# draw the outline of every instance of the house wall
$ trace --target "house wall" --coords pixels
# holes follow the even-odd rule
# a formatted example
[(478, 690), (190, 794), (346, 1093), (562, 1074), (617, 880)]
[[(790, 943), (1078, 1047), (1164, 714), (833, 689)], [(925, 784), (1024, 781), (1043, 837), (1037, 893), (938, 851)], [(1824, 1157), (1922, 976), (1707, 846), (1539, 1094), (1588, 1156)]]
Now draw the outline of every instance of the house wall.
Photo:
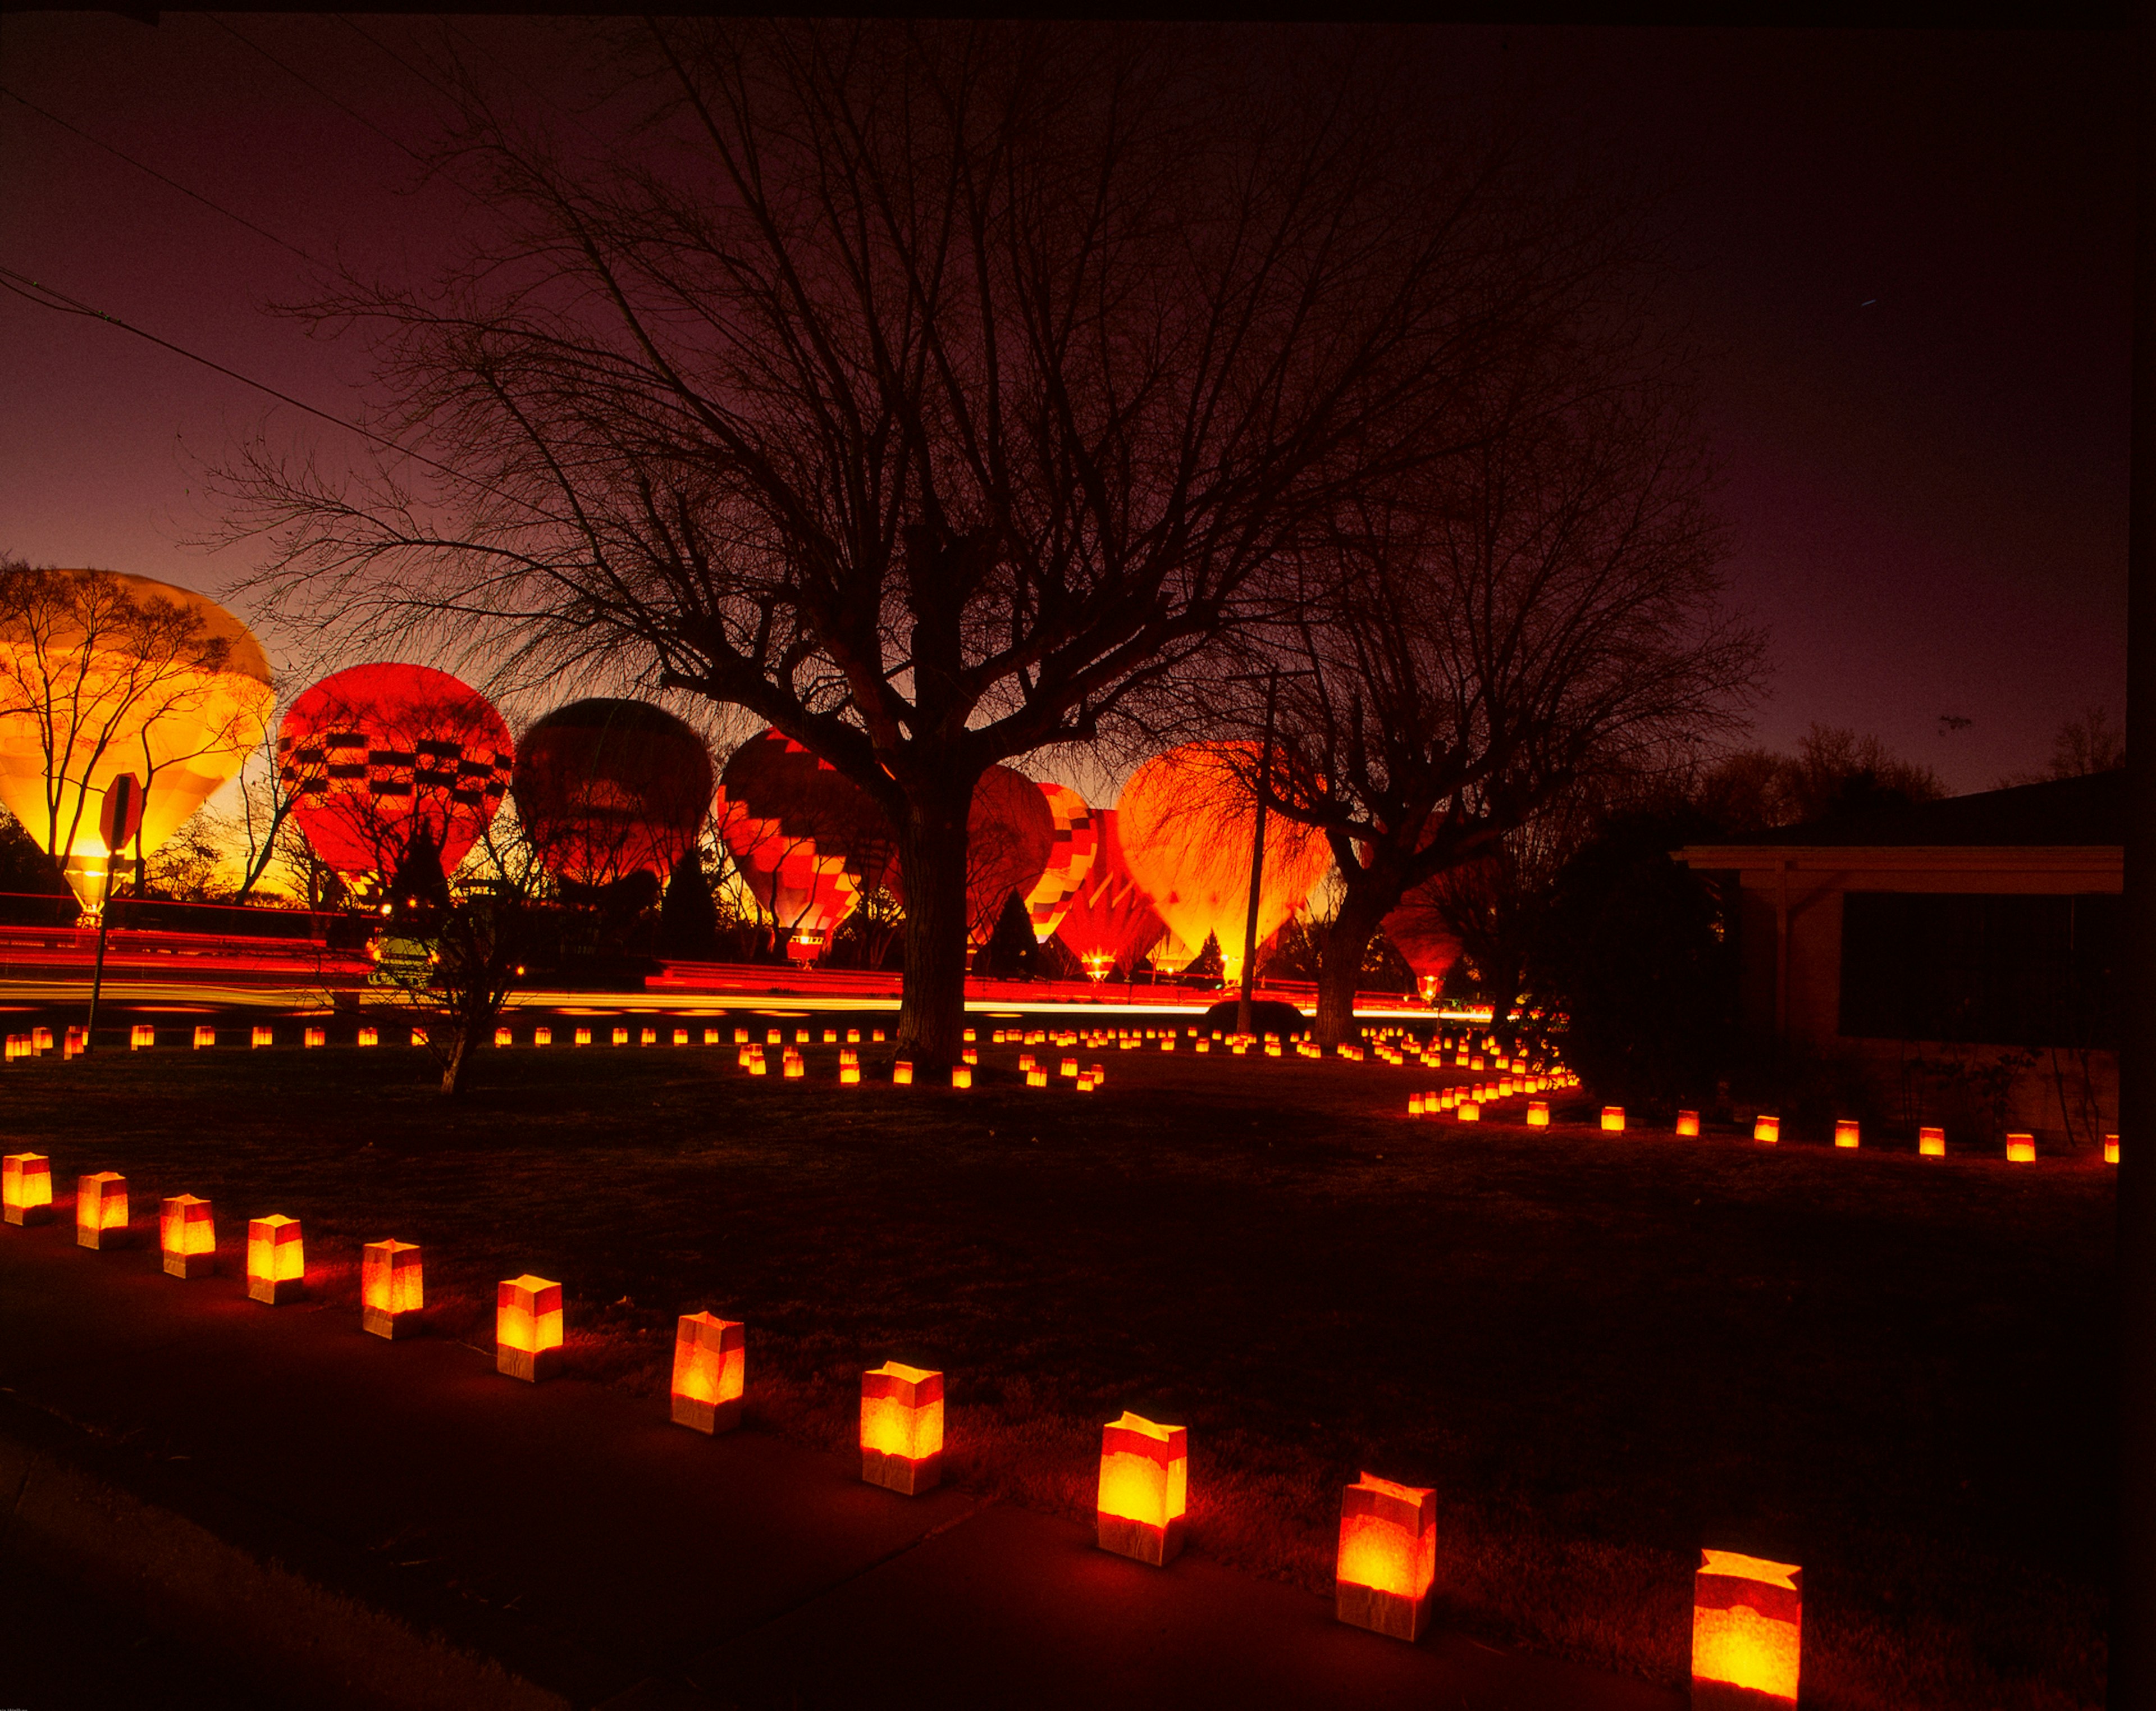
[[(1843, 902), (1847, 891), (2060, 895), (2123, 891), (2123, 851), (2113, 845), (2056, 849), (1835, 850), (1829, 848), (1697, 849), (1684, 854), (1696, 869), (1733, 871), (1738, 880), (1740, 1009), (1746, 1028), (1758, 1037), (1777, 1038), (1853, 1065), (1881, 1111), (1898, 1124), (1940, 1123), (1948, 1128), (1949, 1144), (1991, 1143), (1993, 1086), (2004, 1082), (2006, 1128), (2028, 1130), (2053, 1144), (2086, 1144), (2118, 1128), (2118, 1071), (2115, 1052), (2061, 1049), (2038, 1054), (2036, 1063), (2005, 1066), (2017, 1056), (2009, 1047), (1851, 1038), (1839, 1033)], [(1779, 962), (1786, 917), (1787, 976)]]

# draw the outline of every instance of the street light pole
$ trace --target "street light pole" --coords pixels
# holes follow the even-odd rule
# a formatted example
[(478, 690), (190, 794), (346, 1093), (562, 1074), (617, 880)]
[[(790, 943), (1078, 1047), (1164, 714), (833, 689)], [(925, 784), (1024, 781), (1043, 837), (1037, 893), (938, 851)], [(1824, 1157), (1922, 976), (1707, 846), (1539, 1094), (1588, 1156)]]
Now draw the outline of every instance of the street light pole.
[(1251, 867), (1238, 1006), (1237, 1033), (1248, 1037), (1253, 1031), (1252, 997), (1255, 969), (1257, 928), (1263, 869), (1270, 760), (1279, 672), (1269, 672), (1260, 763), (1256, 783)]

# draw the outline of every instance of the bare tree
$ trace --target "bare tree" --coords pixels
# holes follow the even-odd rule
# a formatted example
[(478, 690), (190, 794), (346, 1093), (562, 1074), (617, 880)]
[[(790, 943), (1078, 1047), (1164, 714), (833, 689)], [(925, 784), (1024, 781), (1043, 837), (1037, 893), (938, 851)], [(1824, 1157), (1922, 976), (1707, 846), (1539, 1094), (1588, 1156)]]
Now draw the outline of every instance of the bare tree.
[(363, 322), (380, 337), (388, 429), (416, 453), (347, 480), (256, 446), (224, 471), (234, 532), (272, 536), (271, 609), (391, 631), (430, 618), (495, 647), (506, 671), (585, 665), (749, 709), (870, 792), (897, 830), (907, 897), (902, 1042), (917, 1061), (955, 1058), (963, 1008), (968, 810), (975, 781), (996, 761), (1144, 724), (1156, 690), (1257, 602), (1280, 556), (1356, 491), (1460, 443), (1453, 404), (1497, 352), (1530, 336), (1599, 241), (1565, 197), (1526, 181), (1501, 147), (1450, 137), (1403, 37), (955, 23), (666, 21), (617, 34), (619, 136), (573, 157), (466, 85), (460, 136), (447, 160), (501, 225), (435, 293), (352, 284), (306, 311), (318, 326)]
[(1354, 987), (1371, 935), (1409, 890), (1470, 861), (1504, 859), (1504, 839), (1584, 779), (1643, 763), (1724, 723), (1740, 703), (1761, 658), (1758, 637), (1720, 614), (1719, 539), (1683, 386), (1616, 329), (1599, 348), (1589, 313), (1557, 326), (1483, 398), (1486, 429), (1476, 447), (1342, 510), (1329, 549), (1310, 562), (1322, 593), (1270, 635), (1270, 657), (1293, 669), (1276, 682), (1280, 716), (1265, 784), (1275, 810), (1326, 832), (1342, 877), (1341, 902), (1322, 939), (1317, 1033), (1327, 1043), (1353, 1037)]
[(1721, 755), (1704, 772), (1687, 792), (1694, 805), (1732, 835), (1763, 833), (1845, 813), (1891, 804), (1937, 800), (1948, 793), (1932, 768), (1892, 755), (1877, 737), (1814, 722), (1793, 755), (1750, 748)]
[(2121, 727), (2114, 722), (2107, 706), (2100, 705), (2088, 708), (2080, 717), (2066, 721), (2055, 737), (2052, 757), (2046, 777), (2055, 779), (2074, 778), (2112, 770), (2126, 765), (2125, 733)]

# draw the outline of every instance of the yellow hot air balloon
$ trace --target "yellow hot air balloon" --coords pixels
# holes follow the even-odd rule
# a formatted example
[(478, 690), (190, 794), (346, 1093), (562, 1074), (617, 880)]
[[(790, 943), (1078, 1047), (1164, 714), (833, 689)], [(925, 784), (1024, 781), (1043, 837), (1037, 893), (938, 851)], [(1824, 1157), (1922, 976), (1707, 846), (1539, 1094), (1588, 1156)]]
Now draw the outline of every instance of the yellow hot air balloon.
[[(116, 853), (141, 859), (161, 845), (236, 772), (264, 734), (275, 698), (270, 671), (261, 646), (239, 618), (198, 593), (147, 578), (100, 570), (15, 568), (0, 568), (0, 800), (56, 861), (88, 914), (101, 912)], [(108, 849), (99, 830), (106, 788), (121, 774), (132, 774), (142, 789), (141, 828), (121, 853)]]
[[(1240, 775), (1256, 757), (1255, 743), (1189, 743), (1147, 761), (1128, 779), (1117, 801), (1116, 832), (1130, 872), (1180, 944), (1169, 946), (1160, 959), (1173, 967), (1199, 954), (1209, 936), (1218, 938), (1229, 984), (1238, 978), (1245, 948), (1255, 800)], [(1322, 834), (1276, 814), (1268, 815), (1256, 939), (1260, 947), (1301, 907), (1332, 863), (1331, 850)]]

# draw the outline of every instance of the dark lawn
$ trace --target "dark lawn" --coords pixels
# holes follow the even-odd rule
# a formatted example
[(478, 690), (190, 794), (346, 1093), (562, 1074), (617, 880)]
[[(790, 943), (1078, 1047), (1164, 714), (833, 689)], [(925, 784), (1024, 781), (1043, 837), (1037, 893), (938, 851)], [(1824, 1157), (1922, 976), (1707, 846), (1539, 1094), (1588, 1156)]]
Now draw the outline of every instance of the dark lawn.
[(1690, 1571), (1702, 1541), (1804, 1565), (1806, 1704), (1821, 1707), (2087, 1707), (2102, 1700), (2110, 1486), (2112, 1175), (2097, 1163), (1920, 1160), (1907, 1151), (1599, 1134), (1581, 1127), (1543, 1133), (1396, 1116), (1432, 1071), (1301, 1061), (1086, 1051), (1109, 1068), (1102, 1092), (1016, 1086), (1014, 1048), (989, 1047), (974, 1092), (887, 1086), (888, 1048), (864, 1047), (871, 1085), (840, 1090), (833, 1047), (810, 1047), (808, 1083), (745, 1076), (731, 1046), (490, 1051), (461, 1102), (440, 1100), (423, 1052), (328, 1049), (172, 1051), (13, 1066), (0, 1082), (6, 1146), (50, 1152), (60, 1195), (84, 1169), (126, 1171), (141, 1221), (162, 1194), (191, 1190), (216, 1202), (221, 1249), (236, 1255), (249, 1214), (300, 1216), (316, 1285), (356, 1301), (358, 1244), (391, 1235), (424, 1243), (435, 1328), (490, 1347), (492, 1283), (528, 1269), (566, 1282), (573, 1369), (657, 1394), (677, 1312), (704, 1307), (748, 1322), (751, 1427), (850, 1442), (860, 1369), (892, 1357), (947, 1371), (952, 1476), (1035, 1506), (1090, 1512), (1099, 1424), (1126, 1407), (1191, 1427), (1193, 1549), (1315, 1589), (1328, 1589), (1340, 1486), (1363, 1470), (1438, 1488), (1444, 1619), (1478, 1634), (1676, 1682), (1687, 1673)]

